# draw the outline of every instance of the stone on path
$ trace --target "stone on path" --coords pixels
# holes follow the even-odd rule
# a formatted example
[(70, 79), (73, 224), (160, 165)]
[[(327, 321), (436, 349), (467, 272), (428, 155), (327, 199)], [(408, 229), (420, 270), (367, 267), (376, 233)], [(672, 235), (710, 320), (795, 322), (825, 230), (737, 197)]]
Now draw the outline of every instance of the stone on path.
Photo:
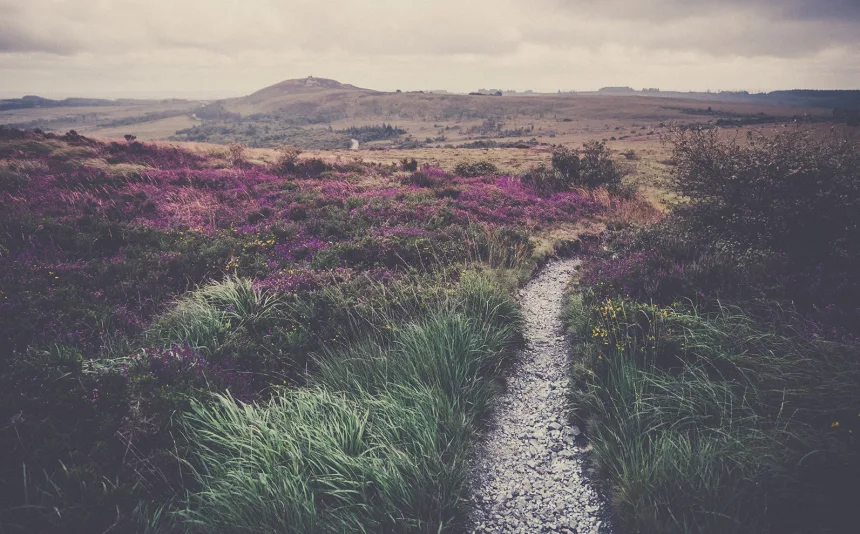
[(473, 497), (472, 532), (512, 533), (552, 532), (610, 533), (602, 503), (583, 475), (581, 451), (574, 438), (581, 433), (578, 427), (568, 425), (569, 347), (563, 334), (564, 327), (561, 315), (565, 291), (579, 260), (552, 261), (519, 293), (524, 317), (526, 343), (508, 377), (506, 392), (499, 398), (485, 438), (479, 445), (472, 474), (472, 493)]

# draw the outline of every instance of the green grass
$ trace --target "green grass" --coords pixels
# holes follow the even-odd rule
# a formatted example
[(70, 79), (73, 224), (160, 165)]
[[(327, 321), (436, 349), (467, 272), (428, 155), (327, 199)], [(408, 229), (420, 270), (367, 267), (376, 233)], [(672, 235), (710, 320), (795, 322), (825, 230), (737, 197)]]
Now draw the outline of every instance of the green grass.
[(252, 280), (235, 277), (229, 277), (222, 281), (211, 282), (179, 298), (173, 306), (155, 320), (148, 333), (148, 340), (158, 344), (167, 344), (187, 342), (193, 347), (213, 352), (226, 342), (231, 333), (240, 332), (243, 327), (269, 320), (277, 316), (281, 305), (280, 299), (254, 286)]
[[(860, 365), (856, 352), (845, 346), (805, 339), (790, 326), (795, 319), (787, 312), (774, 312), (770, 318), (753, 318), (739, 307), (719, 306), (707, 313), (682, 304), (666, 309), (628, 301), (594, 302), (575, 294), (568, 305), (568, 321), (578, 340), (579, 363), (573, 371), (581, 390), (573, 395), (573, 412), (585, 420), (596, 461), (605, 477), (619, 528), (626, 532), (839, 532), (840, 518), (832, 512), (832, 522), (802, 523), (817, 514), (824, 503), (839, 503), (843, 485), (856, 487), (856, 449), (851, 438), (860, 406)], [(822, 483), (820, 474), (843, 470), (842, 474)]]
[(457, 532), (464, 524), (470, 441), (496, 391), (495, 379), (519, 334), (521, 318), (515, 303), (487, 275), (465, 274), (455, 294), (427, 316), (402, 324), (390, 324), (390, 334), (368, 336), (365, 340), (323, 354), (307, 389), (279, 389), (268, 402), (249, 406), (223, 395), (214, 406), (197, 403), (186, 417), (185, 436), (197, 446), (190, 461), (199, 490), (192, 493), (176, 519), (195, 532)]

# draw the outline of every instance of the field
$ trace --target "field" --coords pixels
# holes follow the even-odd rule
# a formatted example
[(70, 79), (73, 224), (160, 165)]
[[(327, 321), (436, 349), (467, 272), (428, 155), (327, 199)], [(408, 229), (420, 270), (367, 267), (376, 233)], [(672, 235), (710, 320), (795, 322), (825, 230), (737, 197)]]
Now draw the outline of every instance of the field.
[[(14, 423), (3, 432), (3, 529), (29, 531), (123, 528), (205, 524), (225, 504), (209, 501), (207, 490), (238, 474), (199, 471), (211, 461), (193, 443), (205, 443), (207, 428), (235, 408), (230, 397), (214, 401), (209, 393), (222, 393), (271, 411), (285, 403), (309, 417), (307, 431), (319, 432), (327, 405), (347, 415), (368, 402), (381, 404), (372, 440), (363, 445), (383, 462), (404, 453), (404, 466), (441, 455), (425, 472), (398, 475), (399, 498), (383, 504), (367, 495), (354, 497), (356, 510), (368, 508), (370, 515), (322, 510), (309, 501), (291, 517), (296, 521), (385, 523), (396, 508), (403, 528), (450, 530), (462, 524), (464, 481), (440, 473), (461, 470), (474, 424), (437, 429), (424, 441), (399, 441), (384, 421), (422, 399), (428, 411), (410, 432), (426, 433), (436, 410), (450, 411), (451, 423), (483, 419), (501, 364), (517, 337), (516, 310), (509, 296), (553, 250), (575, 248), (581, 236), (611, 225), (640, 224), (660, 216), (653, 207), (634, 198), (616, 197), (604, 190), (569, 189), (542, 196), (505, 174), (465, 177), (432, 167), (404, 172), (390, 166), (350, 161), (331, 163), (309, 158), (266, 164), (250, 162), (242, 151), (196, 152), (133, 142), (105, 143), (73, 134), (61, 136), (5, 130), (0, 140), (2, 195), (3, 418)], [(404, 366), (402, 378), (372, 377), (373, 367), (349, 370), (355, 361), (370, 363), (386, 354), (424, 369), (416, 375)], [(433, 343), (463, 343), (461, 362), (438, 362)], [(379, 381), (376, 392), (352, 390), (347, 377), (360, 372)], [(457, 439), (456, 461), (432, 448), (437, 440)], [(411, 375), (424, 377), (414, 393), (398, 390)], [(201, 424), (184, 427), (178, 415), (191, 409)], [(320, 471), (318, 485), (294, 491), (323, 491), (327, 474)], [(440, 502), (420, 503), (426, 493), (440, 492)], [(340, 449), (319, 449), (332, 462)], [(439, 381), (429, 391), (424, 379)], [(474, 367), (478, 353), (487, 363)], [(331, 393), (351, 391), (347, 399)], [(347, 488), (336, 484), (332, 496)]]
[(610, 509), (613, 532), (704, 532), (843, 533), (860, 521), (852, 499), (860, 490), (860, 315), (860, 209), (860, 154), (856, 129), (836, 124), (829, 109), (746, 97), (577, 94), (488, 96), (368, 91), (324, 79), (287, 81), (244, 98), (212, 102), (92, 102), (0, 111), (0, 121), (43, 130), (0, 128), (0, 414), (0, 532), (276, 532), (461, 532), (470, 528), (470, 465), (509, 376), (529, 324), (542, 324), (520, 309), (521, 288), (550, 260), (574, 255), (583, 267), (571, 280), (554, 280), (554, 287), (570, 287), (563, 314), (572, 344), (569, 408), (551, 432), (566, 431)]

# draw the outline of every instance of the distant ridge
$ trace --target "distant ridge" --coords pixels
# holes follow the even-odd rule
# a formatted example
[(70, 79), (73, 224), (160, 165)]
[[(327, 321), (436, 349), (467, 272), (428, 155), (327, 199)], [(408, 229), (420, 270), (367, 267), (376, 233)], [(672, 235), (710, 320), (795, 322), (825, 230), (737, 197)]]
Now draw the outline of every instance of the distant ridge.
[[(32, 95), (27, 95), (21, 98), (7, 99), (0, 99), (0, 111), (7, 111), (21, 109), (48, 108), (67, 107), (91, 107), (125, 105), (143, 105), (150, 104), (158, 101), (154, 99), (149, 100), (133, 99), (119, 99), (115, 100), (87, 98), (67, 98), (63, 100), (54, 100)], [(178, 99), (169, 99), (176, 101), (182, 101)]]

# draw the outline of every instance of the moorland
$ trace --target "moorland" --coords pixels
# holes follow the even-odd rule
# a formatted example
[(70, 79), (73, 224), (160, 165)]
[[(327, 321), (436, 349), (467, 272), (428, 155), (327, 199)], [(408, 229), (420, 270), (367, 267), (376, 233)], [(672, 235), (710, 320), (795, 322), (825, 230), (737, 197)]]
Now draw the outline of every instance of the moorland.
[(457, 532), (470, 528), (470, 464), (525, 339), (519, 291), (548, 261), (576, 255), (582, 266), (570, 280), (564, 314), (571, 346), (567, 423), (582, 431), (581, 452), (618, 532), (851, 532), (859, 519), (853, 501), (860, 490), (860, 307), (860, 142), (844, 100), (854, 93), (746, 95), (616, 93), (463, 95), (372, 91), (322, 79), (290, 80), (242, 98), (213, 101), (3, 101), (0, 140), (0, 519), (1, 532)]

